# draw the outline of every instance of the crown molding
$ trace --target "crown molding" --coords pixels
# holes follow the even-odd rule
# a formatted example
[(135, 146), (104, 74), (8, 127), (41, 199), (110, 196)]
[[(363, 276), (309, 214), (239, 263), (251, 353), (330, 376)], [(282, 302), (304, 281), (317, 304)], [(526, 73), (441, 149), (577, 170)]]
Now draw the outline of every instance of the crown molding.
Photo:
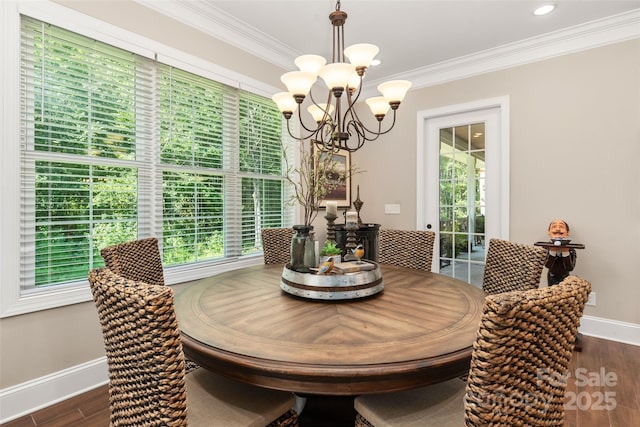
[(243, 23), (233, 16), (214, 6), (205, 2), (196, 2), (188, 0), (159, 1), (155, 0), (133, 0), (137, 3), (157, 12), (168, 16), (178, 21), (224, 42), (247, 52), (268, 62), (286, 69), (291, 69), (294, 58), (301, 54), (274, 38)]
[[(372, 96), (378, 93), (375, 89), (380, 82), (392, 79), (406, 79), (413, 82), (412, 89), (422, 88), (555, 57), (640, 37), (640, 8), (631, 11), (501, 46), (406, 72), (382, 79), (366, 81), (361, 96)], [(229, 14), (207, 3), (184, 0), (164, 1), (160, 2), (149, 0), (133, 0), (144, 6), (168, 16), (284, 69), (290, 69), (294, 58), (300, 54), (283, 43), (253, 28), (248, 27)]]
[[(422, 88), (521, 65), (628, 40), (640, 38), (640, 8), (631, 11), (587, 23), (538, 36), (439, 63), (386, 78), (385, 80), (397, 79), (407, 79), (413, 82), (412, 89)], [(368, 88), (383, 82), (382, 80), (368, 82)]]

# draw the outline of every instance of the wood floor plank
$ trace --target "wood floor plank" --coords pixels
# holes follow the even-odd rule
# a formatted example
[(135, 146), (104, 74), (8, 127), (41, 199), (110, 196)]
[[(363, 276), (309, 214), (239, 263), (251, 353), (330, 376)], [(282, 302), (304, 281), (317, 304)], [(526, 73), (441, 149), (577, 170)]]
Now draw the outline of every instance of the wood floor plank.
[(25, 416), (21, 417), (6, 423), (2, 424), (2, 427), (32, 427), (36, 426), (30, 414)]

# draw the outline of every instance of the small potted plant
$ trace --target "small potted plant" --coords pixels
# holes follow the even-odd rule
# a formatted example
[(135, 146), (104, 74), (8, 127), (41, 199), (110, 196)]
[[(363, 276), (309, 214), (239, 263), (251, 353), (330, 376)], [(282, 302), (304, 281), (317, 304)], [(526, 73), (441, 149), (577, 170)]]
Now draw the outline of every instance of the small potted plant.
[(327, 259), (331, 256), (340, 255), (342, 254), (342, 249), (333, 241), (327, 240), (323, 246), (320, 251), (320, 261), (322, 262)]

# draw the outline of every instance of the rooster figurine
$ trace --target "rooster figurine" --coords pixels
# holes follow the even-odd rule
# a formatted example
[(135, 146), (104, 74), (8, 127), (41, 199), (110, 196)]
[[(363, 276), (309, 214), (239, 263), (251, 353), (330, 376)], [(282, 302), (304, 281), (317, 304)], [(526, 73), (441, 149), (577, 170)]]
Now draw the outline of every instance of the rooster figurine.
[(332, 271), (332, 270), (334, 266), (334, 256), (330, 257), (325, 261), (321, 264), (317, 272), (317, 274), (327, 274)]
[(362, 244), (358, 244), (356, 248), (351, 250), (354, 256), (357, 260), (357, 264), (361, 262), (361, 258), (363, 257), (365, 252)]

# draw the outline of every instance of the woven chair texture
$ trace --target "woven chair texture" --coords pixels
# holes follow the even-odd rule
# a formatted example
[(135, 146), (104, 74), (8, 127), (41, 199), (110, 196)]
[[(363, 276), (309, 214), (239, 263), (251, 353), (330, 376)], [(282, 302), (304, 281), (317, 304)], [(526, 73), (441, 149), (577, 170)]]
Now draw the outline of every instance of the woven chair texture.
[[(185, 361), (173, 301), (173, 290), (168, 286), (151, 285), (126, 279), (117, 275), (106, 268), (89, 271), (89, 280), (102, 329), (109, 370), (109, 386), (111, 417), (111, 426), (187, 426), (187, 416), (193, 419), (192, 425), (228, 426), (237, 425), (261, 425), (282, 426), (297, 425), (297, 413), (290, 411), (295, 399), (291, 393), (267, 390), (230, 380), (202, 369), (185, 376)], [(284, 414), (288, 414), (280, 424), (274, 422)]]
[(538, 289), (547, 252), (544, 248), (512, 242), (495, 238), (490, 240), (484, 269), (483, 288), (486, 294), (494, 294), (519, 290)]
[(379, 229), (379, 250), (378, 259), (379, 263), (428, 271), (431, 271), (435, 233), (430, 231), (422, 230), (407, 230)]
[(291, 228), (270, 228), (261, 230), (264, 258), (264, 264), (285, 264), (289, 262), (291, 258), (290, 252), (292, 235), (293, 236), (295, 231)]
[(563, 426), (566, 379), (578, 326), (591, 288), (589, 282), (574, 276), (570, 276), (557, 286), (525, 291), (516, 291), (486, 296), (483, 313), (473, 350), (467, 384), (458, 379), (418, 389), (380, 395), (356, 397), (355, 406), (357, 412), (356, 427), (380, 426), (415, 427), (436, 426), (441, 427), (458, 425), (475, 426)]
[(164, 285), (163, 266), (158, 244), (157, 238), (145, 238), (106, 247), (101, 250), (101, 254), (105, 262), (106, 267), (110, 269), (112, 272), (130, 280), (139, 281), (154, 285)]
[[(131, 241), (106, 247), (101, 250), (101, 254), (105, 262), (106, 267), (116, 274), (130, 280), (161, 286), (165, 284), (164, 280), (162, 259), (157, 238), (147, 238), (143, 239)], [(187, 372), (190, 372), (199, 367), (196, 363), (187, 358), (186, 363)]]

